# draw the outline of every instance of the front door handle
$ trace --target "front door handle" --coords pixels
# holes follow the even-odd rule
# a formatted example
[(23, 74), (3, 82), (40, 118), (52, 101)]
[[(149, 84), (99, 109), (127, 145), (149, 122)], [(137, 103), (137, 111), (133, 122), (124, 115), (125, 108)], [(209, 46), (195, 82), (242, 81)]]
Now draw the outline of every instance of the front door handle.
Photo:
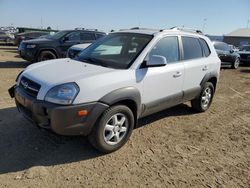
[(172, 76), (175, 78), (179, 77), (183, 74), (182, 73), (178, 71)]

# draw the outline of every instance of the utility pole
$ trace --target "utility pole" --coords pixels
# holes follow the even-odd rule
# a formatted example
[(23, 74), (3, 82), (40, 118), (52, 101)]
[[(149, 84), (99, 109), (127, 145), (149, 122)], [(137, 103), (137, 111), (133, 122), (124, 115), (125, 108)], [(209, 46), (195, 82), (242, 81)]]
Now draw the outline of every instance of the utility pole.
[(204, 18), (203, 21), (202, 31), (204, 34), (205, 30), (205, 29), (207, 18)]
[(248, 18), (247, 23), (247, 29), (249, 26), (249, 22), (250, 20)]
[(43, 20), (41, 16), (41, 29), (43, 29)]

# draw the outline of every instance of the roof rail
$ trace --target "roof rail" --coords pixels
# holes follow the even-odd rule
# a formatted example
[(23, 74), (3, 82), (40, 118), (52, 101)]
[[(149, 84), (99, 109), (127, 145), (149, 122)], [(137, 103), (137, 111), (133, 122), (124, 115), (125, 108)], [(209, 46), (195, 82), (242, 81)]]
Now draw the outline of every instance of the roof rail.
[(129, 29), (133, 30), (139, 30), (141, 28), (139, 27), (133, 27)]
[(80, 30), (93, 31), (98, 31), (98, 29), (90, 29), (82, 28), (78, 27), (80, 28), (75, 28), (75, 30)]
[(75, 30), (85, 30), (85, 28), (75, 28)]
[(84, 30), (93, 31), (98, 31), (98, 29), (86, 29)]
[[(170, 30), (174, 30), (183, 31), (194, 33), (203, 34), (202, 31), (191, 28), (181, 27), (176, 27), (178, 26), (170, 28)], [(159, 31), (163, 31), (165, 30), (161, 30)]]
[(132, 30), (158, 30), (153, 28), (137, 27), (133, 27), (129, 29)]

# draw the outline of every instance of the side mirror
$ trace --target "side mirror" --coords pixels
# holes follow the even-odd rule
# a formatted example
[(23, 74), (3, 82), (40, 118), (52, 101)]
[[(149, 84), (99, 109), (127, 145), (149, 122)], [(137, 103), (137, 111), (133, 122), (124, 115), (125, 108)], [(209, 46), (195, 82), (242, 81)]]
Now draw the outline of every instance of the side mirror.
[(151, 56), (150, 56), (146, 63), (146, 67), (154, 67), (165, 66), (167, 63), (167, 61), (165, 57), (163, 56), (157, 55), (153, 55)]
[(230, 53), (234, 53), (234, 50), (232, 49), (231, 48)]
[(69, 37), (65, 36), (62, 41), (65, 42), (69, 40)]

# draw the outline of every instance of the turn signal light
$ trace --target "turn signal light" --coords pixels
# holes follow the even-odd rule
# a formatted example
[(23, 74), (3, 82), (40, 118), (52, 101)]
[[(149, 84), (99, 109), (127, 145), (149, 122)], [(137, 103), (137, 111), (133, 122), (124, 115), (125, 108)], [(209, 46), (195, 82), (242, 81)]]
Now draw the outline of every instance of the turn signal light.
[(78, 116), (80, 117), (85, 116), (89, 113), (88, 112), (87, 110), (81, 110), (79, 111), (78, 112)]

